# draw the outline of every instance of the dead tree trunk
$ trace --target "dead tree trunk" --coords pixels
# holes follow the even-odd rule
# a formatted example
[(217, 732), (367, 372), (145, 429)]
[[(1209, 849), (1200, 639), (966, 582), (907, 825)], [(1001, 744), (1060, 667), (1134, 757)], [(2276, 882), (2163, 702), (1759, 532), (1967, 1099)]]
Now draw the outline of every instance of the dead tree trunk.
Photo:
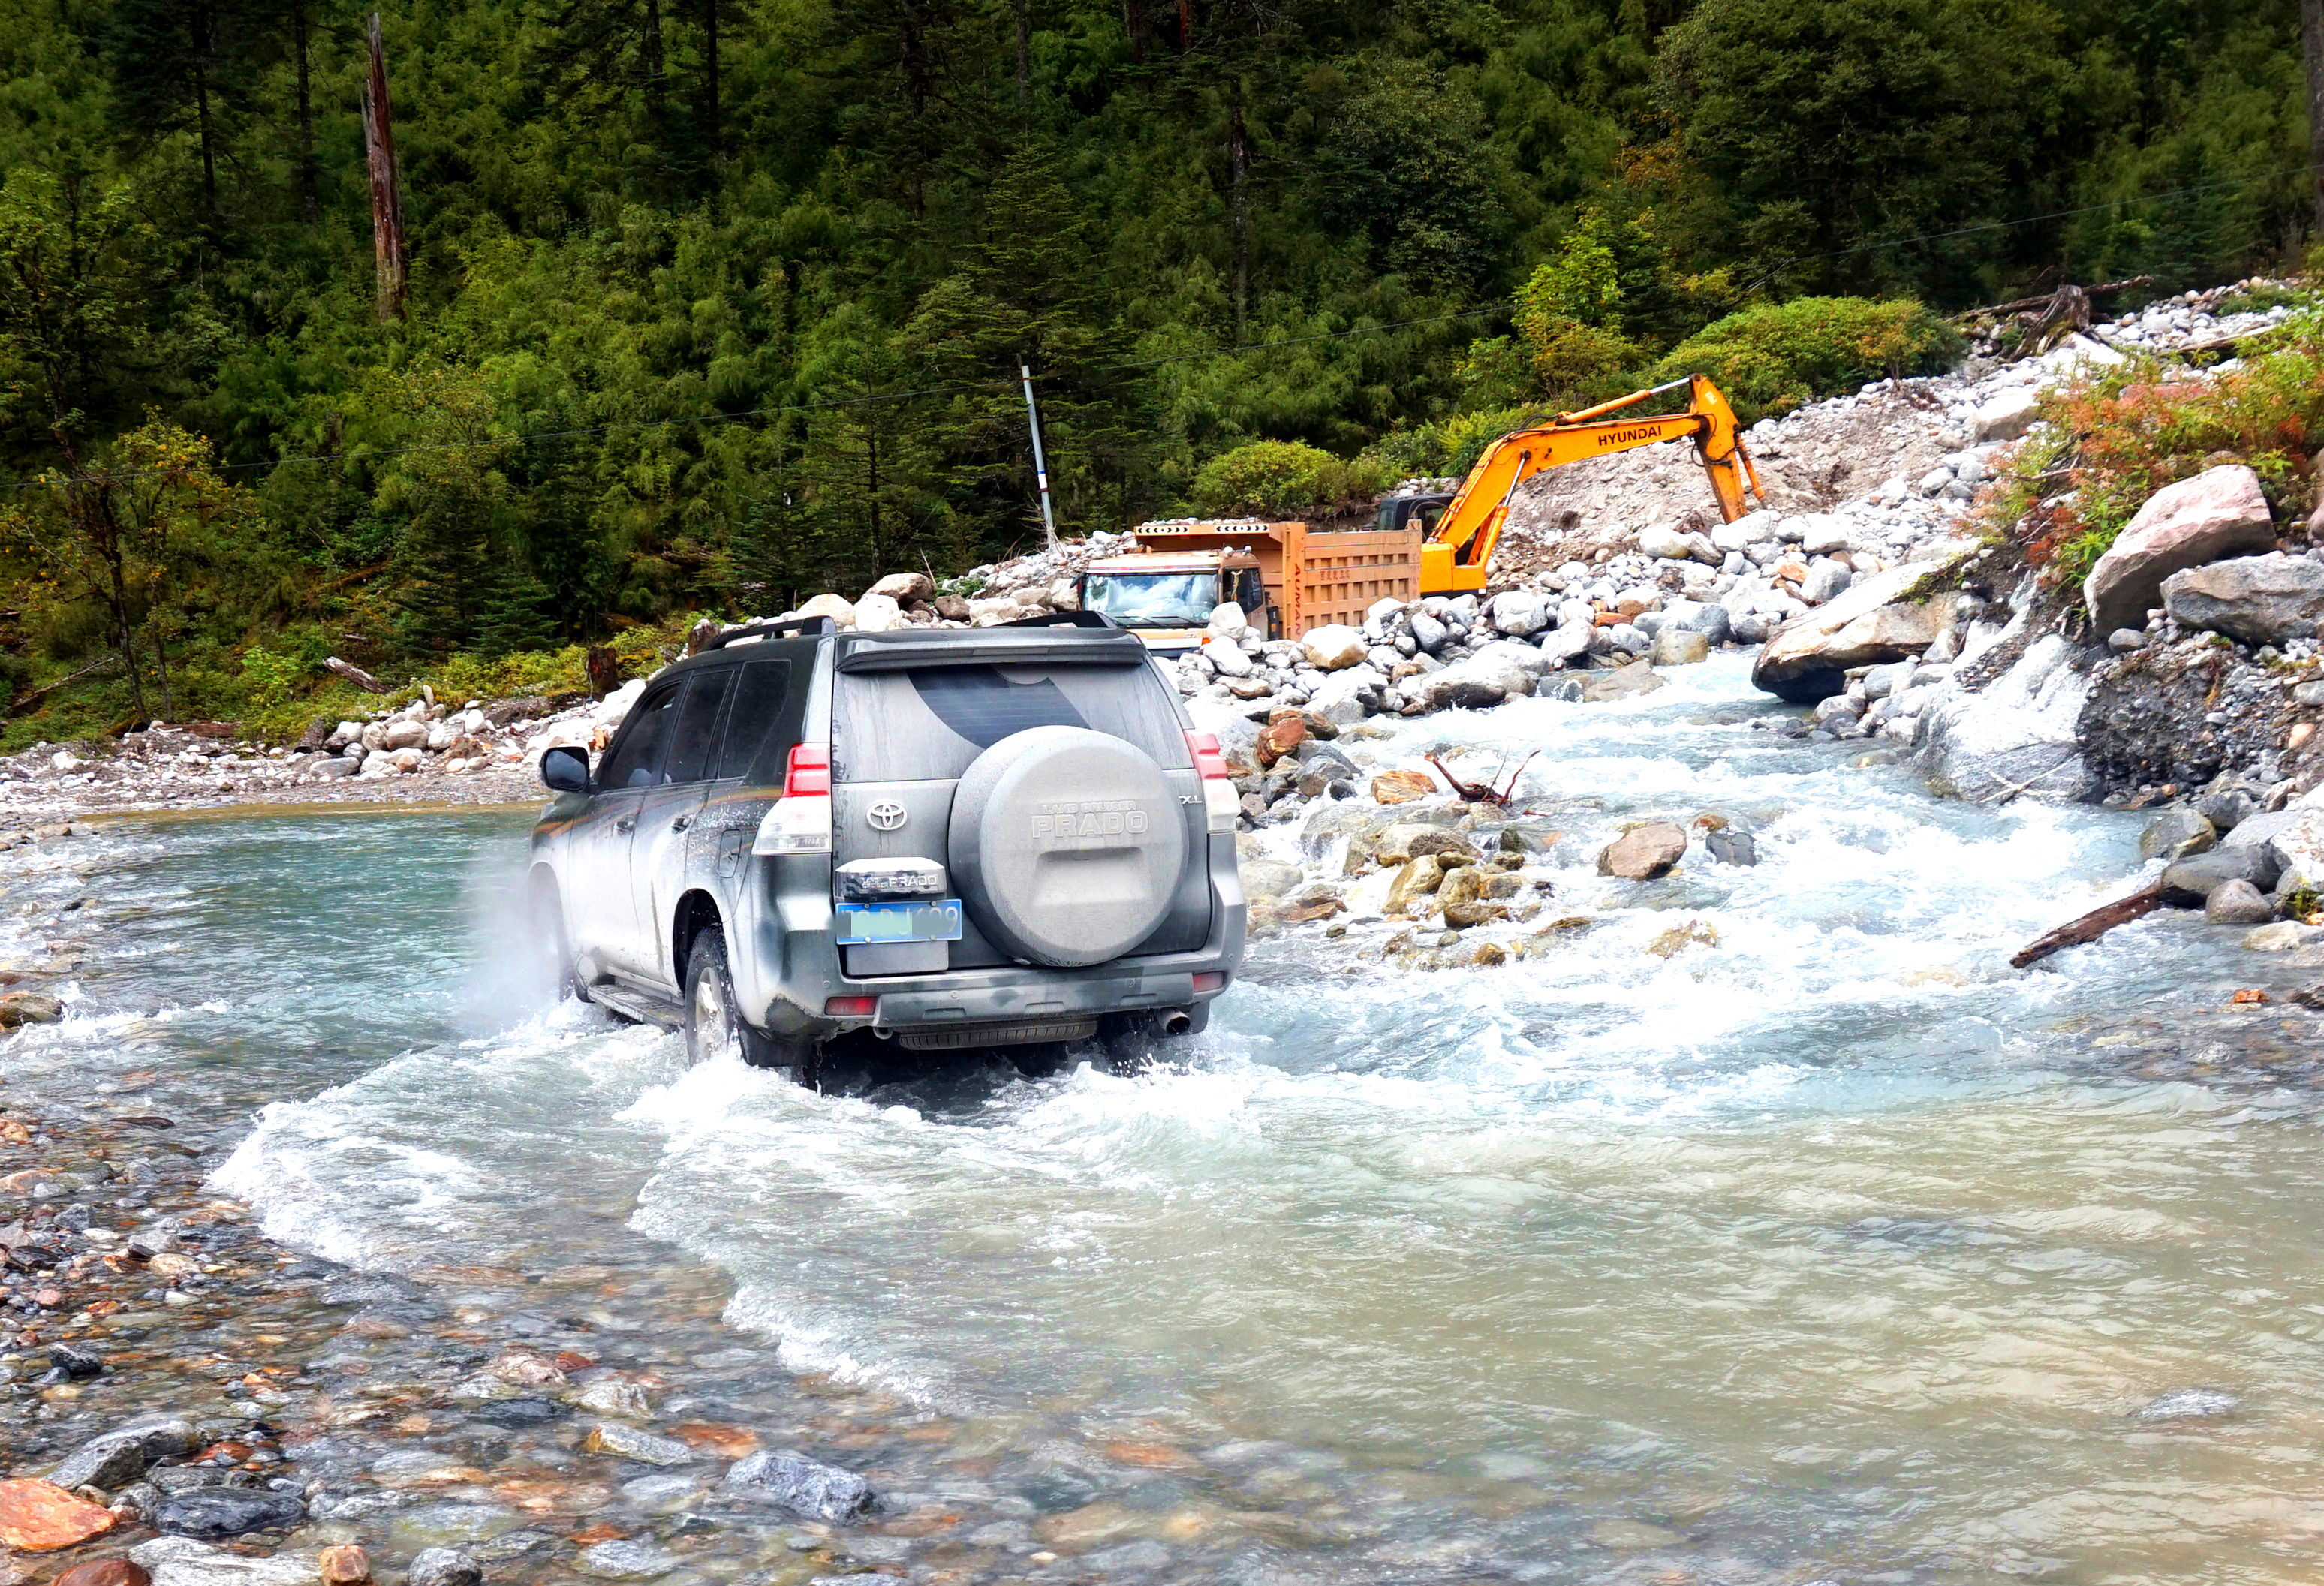
[(1248, 204), (1246, 187), (1249, 163), (1249, 144), (1240, 75), (1237, 73), (1230, 77), (1230, 107), (1231, 223), (1233, 254), (1233, 300), (1238, 340), (1242, 339), (1248, 310), (1249, 266)]
[(2106, 905), (2050, 932), (2021, 950), (2010, 961), (2013, 967), (2022, 969), (2064, 948), (2095, 941), (2106, 932), (2144, 917), (2163, 906), (2163, 895), (2158, 885)]
[(1029, 102), (1029, 0), (1011, 0), (1015, 32), (1015, 86), (1018, 103), (1021, 106)]
[(293, 0), (290, 9), (295, 60), (296, 107), (299, 144), (299, 194), (302, 217), (311, 223), (318, 215), (318, 178), (314, 143), (310, 87), (310, 51), (309, 0)]
[(392, 120), (380, 15), (374, 11), (368, 23), (369, 68), (364, 87), (362, 108), (374, 219), (377, 318), (383, 322), (405, 317), (408, 302), (408, 254), (393, 141)]

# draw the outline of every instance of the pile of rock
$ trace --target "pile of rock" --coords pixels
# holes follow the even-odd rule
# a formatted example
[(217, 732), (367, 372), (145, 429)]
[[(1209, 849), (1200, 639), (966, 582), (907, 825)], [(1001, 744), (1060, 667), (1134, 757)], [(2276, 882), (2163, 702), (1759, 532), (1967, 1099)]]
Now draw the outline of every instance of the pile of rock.
[[(428, 770), (450, 776), (523, 763), (529, 756), (525, 735), (535, 714), (545, 714), (549, 701), (529, 697), (487, 704), (473, 698), (456, 709), (438, 703), (430, 687), (423, 686), (420, 696), (401, 706), (377, 711), (363, 721), (343, 720), (321, 737), (322, 756), (306, 761), (305, 774), (317, 780), (354, 776), (374, 779)], [(600, 747), (642, 687), (641, 682), (591, 708), (604, 719), (591, 747)]]
[(2112, 346), (2132, 352), (2167, 352), (2252, 335), (2282, 323), (2293, 310), (2288, 303), (2219, 313), (2223, 302), (2254, 293), (2275, 293), (2293, 290), (2294, 283), (2255, 277), (2227, 286), (2187, 291), (2176, 297), (2159, 300), (2092, 327), (2091, 336)]
[[(2227, 780), (2224, 786), (2157, 816), (2142, 835), (2141, 851), (2145, 859), (2164, 862), (2157, 884), (2166, 906), (2202, 909), (2214, 923), (2250, 926), (2282, 920), (2324, 926), (2324, 788), (2287, 803), (2283, 789), (2262, 789)], [(2286, 946), (2302, 943), (2286, 936), (2278, 939)]]

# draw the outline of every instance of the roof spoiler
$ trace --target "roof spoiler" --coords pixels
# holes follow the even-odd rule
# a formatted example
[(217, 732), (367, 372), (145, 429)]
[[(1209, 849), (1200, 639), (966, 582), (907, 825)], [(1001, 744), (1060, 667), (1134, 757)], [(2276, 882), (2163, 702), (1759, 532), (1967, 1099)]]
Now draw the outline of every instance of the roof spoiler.
[(994, 626), (1005, 628), (1070, 626), (1076, 628), (1115, 630), (1120, 626), (1103, 613), (1084, 611), (1049, 613), (1039, 616), (1019, 619)]
[(819, 634), (837, 632), (835, 623), (827, 615), (749, 623), (722, 632), (704, 644), (701, 653), (706, 653), (739, 642), (771, 638), (786, 634)]

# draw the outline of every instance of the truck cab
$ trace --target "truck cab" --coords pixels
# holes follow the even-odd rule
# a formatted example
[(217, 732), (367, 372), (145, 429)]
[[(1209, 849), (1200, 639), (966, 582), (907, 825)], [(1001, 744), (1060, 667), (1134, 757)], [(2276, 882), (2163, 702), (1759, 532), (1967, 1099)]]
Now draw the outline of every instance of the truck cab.
[(1143, 552), (1098, 560), (1084, 574), (1080, 589), (1081, 609), (1102, 615), (1136, 634), (1150, 650), (1169, 654), (1198, 647), (1213, 610), (1230, 601), (1244, 611), (1247, 620), (1272, 637), (1281, 637), (1281, 611), (1269, 597), (1259, 557), (1248, 549)]

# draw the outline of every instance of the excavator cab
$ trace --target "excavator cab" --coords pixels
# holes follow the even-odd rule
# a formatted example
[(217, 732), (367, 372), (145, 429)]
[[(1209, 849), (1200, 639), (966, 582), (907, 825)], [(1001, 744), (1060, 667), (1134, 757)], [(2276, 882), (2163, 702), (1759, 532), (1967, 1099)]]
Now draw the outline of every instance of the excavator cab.
[(1379, 503), (1377, 527), (1380, 531), (1397, 531), (1417, 526), (1425, 535), (1434, 530), (1444, 511), (1456, 497), (1448, 493), (1420, 493), (1386, 498)]

